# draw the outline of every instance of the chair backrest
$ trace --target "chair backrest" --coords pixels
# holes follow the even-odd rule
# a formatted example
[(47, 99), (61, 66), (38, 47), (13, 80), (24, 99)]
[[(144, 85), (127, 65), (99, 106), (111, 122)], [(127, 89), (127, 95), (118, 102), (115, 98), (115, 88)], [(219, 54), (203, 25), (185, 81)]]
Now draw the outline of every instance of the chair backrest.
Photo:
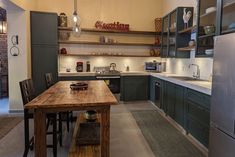
[(23, 81), (22, 81), (18, 84), (20, 84), (21, 93), (23, 102), (23, 106), (24, 105), (28, 103), (33, 99), (36, 97), (35, 91), (32, 79), (27, 79)]
[(46, 87), (49, 88), (53, 85), (54, 85), (54, 83), (52, 73), (46, 73), (45, 75)]

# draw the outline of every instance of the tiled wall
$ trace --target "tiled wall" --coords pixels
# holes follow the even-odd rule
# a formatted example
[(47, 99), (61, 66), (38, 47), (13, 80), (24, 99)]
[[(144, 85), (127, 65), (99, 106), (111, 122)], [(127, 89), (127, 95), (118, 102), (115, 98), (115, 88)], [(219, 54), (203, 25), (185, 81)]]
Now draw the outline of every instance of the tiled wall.
[(0, 38), (0, 84), (1, 82), (0, 89), (0, 97), (3, 96), (7, 96), (8, 94), (8, 65), (7, 48), (7, 35), (2, 35), (1, 33)]
[(195, 64), (199, 65), (200, 71), (200, 78), (202, 79), (209, 80), (211, 75), (212, 75), (213, 65), (213, 59), (211, 58), (198, 58), (192, 57), (194, 56), (194, 52), (191, 52), (191, 56), (192, 56), (190, 59), (163, 59), (166, 61), (167, 65), (167, 72), (181, 75), (188, 76), (192, 76), (194, 72), (195, 74), (196, 72), (196, 68), (195, 66), (191, 66), (189, 67), (190, 64)]

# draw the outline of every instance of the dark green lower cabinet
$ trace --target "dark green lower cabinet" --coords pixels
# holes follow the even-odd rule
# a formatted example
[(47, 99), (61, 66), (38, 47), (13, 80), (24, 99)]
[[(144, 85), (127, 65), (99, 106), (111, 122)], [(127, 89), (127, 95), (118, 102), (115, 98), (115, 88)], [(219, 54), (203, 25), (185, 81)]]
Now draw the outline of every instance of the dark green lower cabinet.
[(170, 116), (173, 120), (175, 116), (175, 95), (176, 97), (175, 92), (175, 84), (168, 82), (167, 81), (166, 89), (167, 93), (166, 91), (167, 106), (167, 112), (166, 112), (168, 116)]
[(79, 80), (77, 81), (82, 80), (80, 81), (85, 80), (83, 81), (88, 80), (96, 80), (96, 77), (94, 76), (70, 76), (68, 77), (59, 77), (59, 80), (62, 81), (75, 81)]
[(149, 76), (122, 76), (121, 79), (121, 92), (120, 99), (123, 101), (131, 101), (144, 100), (148, 100), (148, 93), (149, 87), (148, 89), (149, 83)]
[(209, 138), (210, 118), (210, 96), (190, 89), (187, 89), (187, 96), (186, 105), (187, 125), (187, 131), (205, 146), (208, 147), (209, 142)]
[(175, 88), (175, 111), (174, 120), (179, 124), (184, 127), (185, 127), (185, 114), (184, 110), (185, 112), (184, 99), (184, 92), (185, 88), (181, 86), (176, 85)]
[[(196, 91), (182, 86), (177, 85), (167, 81), (161, 80), (161, 107), (168, 117), (169, 116), (180, 125), (189, 133), (205, 146), (208, 147), (209, 139), (210, 114), (210, 102), (211, 96)], [(154, 102), (155, 98), (154, 97), (155, 93), (153, 84), (158, 79), (150, 78), (150, 100)]]

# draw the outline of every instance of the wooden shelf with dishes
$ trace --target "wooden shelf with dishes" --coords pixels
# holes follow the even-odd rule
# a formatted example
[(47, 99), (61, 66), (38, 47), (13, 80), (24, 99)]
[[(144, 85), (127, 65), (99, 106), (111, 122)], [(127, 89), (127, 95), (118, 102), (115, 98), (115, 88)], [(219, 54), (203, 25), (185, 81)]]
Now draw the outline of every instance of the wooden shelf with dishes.
[[(94, 29), (90, 28), (82, 28), (81, 31), (84, 32), (88, 32), (103, 33), (112, 33), (127, 34), (134, 34), (139, 35), (137, 34), (142, 35), (149, 35), (153, 36), (157, 35), (161, 35), (161, 32), (147, 31), (125, 31), (109, 30)], [(73, 31), (73, 28), (71, 27), (58, 27), (58, 30), (61, 31)]]
[(157, 45), (149, 43), (103, 43), (99, 42), (83, 41), (59, 41), (59, 44), (77, 44), (92, 45), (107, 45), (114, 46), (118, 45), (123, 46), (145, 46), (159, 48), (161, 47), (161, 45)]
[(157, 56), (145, 55), (131, 55), (117, 54), (92, 54), (94, 53), (90, 54), (75, 54), (69, 53), (67, 54), (58, 54), (61, 56), (95, 56), (99, 57), (97, 56), (108, 57), (159, 57), (161, 56)]

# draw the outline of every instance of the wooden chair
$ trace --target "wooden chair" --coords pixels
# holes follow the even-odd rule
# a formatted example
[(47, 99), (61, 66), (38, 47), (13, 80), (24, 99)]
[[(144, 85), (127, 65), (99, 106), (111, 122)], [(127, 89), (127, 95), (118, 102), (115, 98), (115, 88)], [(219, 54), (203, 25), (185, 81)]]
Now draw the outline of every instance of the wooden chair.
[[(62, 121), (66, 121), (67, 126), (67, 130), (69, 133), (70, 123), (70, 119), (72, 122), (72, 112), (61, 112), (59, 113), (62, 118)], [(53, 78), (52, 73), (46, 73), (45, 76), (46, 85), (47, 89), (54, 85), (54, 81)]]
[[(25, 142), (25, 148), (24, 152), (23, 157), (27, 157), (27, 155), (30, 148), (32, 150), (34, 146), (34, 136), (33, 138), (32, 136), (30, 140), (29, 133), (29, 119), (33, 119), (34, 116), (33, 111), (26, 109), (24, 109), (24, 124)], [(36, 97), (33, 82), (31, 79), (27, 79), (27, 80), (22, 81), (19, 83), (23, 102), (23, 106), (24, 105), (28, 103), (33, 99)], [(53, 153), (54, 157), (57, 157), (57, 133), (58, 135), (57, 128), (57, 114), (47, 114), (47, 126), (50, 121), (53, 123), (53, 130), (52, 132), (48, 132), (47, 130), (47, 134), (52, 134), (53, 138), (53, 144), (51, 145), (47, 145), (47, 147), (52, 148), (53, 148)], [(62, 141), (62, 138), (60, 134), (60, 141)], [(48, 130), (48, 127), (47, 128)]]

